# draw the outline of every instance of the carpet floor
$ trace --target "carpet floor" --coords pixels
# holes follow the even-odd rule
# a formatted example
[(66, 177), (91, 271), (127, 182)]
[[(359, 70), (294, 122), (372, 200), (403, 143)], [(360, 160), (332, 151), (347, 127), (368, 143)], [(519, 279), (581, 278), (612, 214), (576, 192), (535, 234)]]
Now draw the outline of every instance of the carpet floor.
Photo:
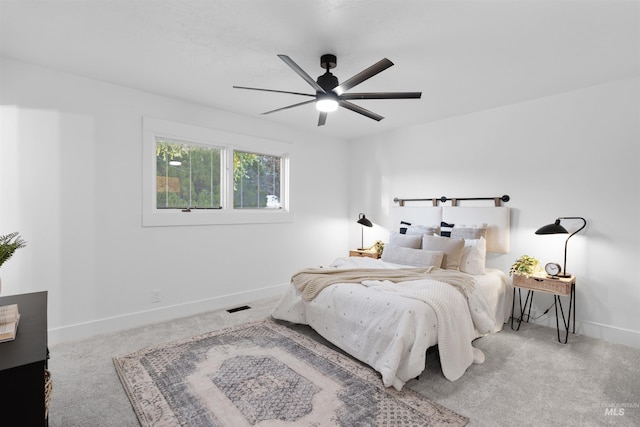
[[(524, 323), (519, 331), (512, 331), (507, 324), (502, 332), (476, 340), (474, 344), (486, 354), (485, 364), (471, 366), (462, 378), (452, 383), (445, 379), (440, 369), (437, 351), (427, 352), (427, 367), (419, 379), (410, 381), (406, 387), (439, 404), (469, 418), (469, 426), (640, 426), (640, 350), (579, 335), (570, 335), (566, 345), (557, 342), (556, 329)], [(221, 310), (91, 338), (86, 340), (52, 345), (49, 366), (54, 381), (49, 421), (50, 427), (139, 427), (137, 417), (115, 370), (112, 358), (145, 348), (267, 318), (277, 302), (277, 298), (250, 303), (251, 309), (232, 313)], [(310, 328), (300, 325), (288, 325), (293, 329), (323, 344), (328, 344)]]

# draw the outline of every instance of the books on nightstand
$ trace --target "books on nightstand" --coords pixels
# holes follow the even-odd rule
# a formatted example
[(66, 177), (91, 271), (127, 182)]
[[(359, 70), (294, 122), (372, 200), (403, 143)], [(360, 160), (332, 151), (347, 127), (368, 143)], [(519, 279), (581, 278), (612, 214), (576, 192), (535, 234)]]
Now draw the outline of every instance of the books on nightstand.
[(16, 336), (19, 321), (20, 317), (17, 304), (9, 304), (11, 305), (0, 306), (0, 343), (14, 340)]

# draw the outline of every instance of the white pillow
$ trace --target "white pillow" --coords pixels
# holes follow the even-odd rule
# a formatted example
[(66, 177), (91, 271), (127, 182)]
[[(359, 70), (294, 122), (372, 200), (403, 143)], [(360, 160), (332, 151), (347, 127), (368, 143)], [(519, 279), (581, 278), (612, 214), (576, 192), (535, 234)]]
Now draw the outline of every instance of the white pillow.
[(395, 232), (391, 232), (389, 239), (388, 245), (393, 246), (405, 247), (409, 248), (418, 249), (421, 247), (422, 239), (422, 235), (412, 235), (402, 234)]
[(441, 267), (445, 269), (459, 269), (460, 262), (464, 245), (464, 240), (460, 239), (456, 239), (434, 235), (433, 236), (425, 235), (422, 239), (422, 250), (443, 251), (444, 255)]
[(440, 267), (445, 253), (441, 251), (433, 251), (394, 246), (385, 246), (381, 257), (382, 261), (399, 264), (417, 267), (428, 267), (432, 266), (436, 267)]
[(474, 275), (481, 275), (485, 274), (486, 250), (486, 241), (484, 237), (480, 237), (479, 239), (473, 240), (465, 240), (465, 244), (461, 257), (459, 269), (463, 272)]

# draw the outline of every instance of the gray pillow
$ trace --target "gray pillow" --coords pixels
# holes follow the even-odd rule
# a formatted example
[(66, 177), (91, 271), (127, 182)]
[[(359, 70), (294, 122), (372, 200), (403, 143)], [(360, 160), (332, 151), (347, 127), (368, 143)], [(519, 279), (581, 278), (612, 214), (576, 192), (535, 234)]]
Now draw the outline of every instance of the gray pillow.
[(391, 232), (389, 239), (388, 245), (393, 246), (397, 246), (418, 249), (421, 247), (422, 241), (422, 235), (415, 234), (415, 235), (402, 234), (395, 232)]
[(427, 235), (439, 234), (441, 229), (437, 226), (412, 225), (409, 225), (406, 230), (406, 234), (410, 235), (413, 234)]
[(440, 267), (445, 253), (441, 251), (433, 251), (396, 246), (385, 246), (381, 257), (382, 261), (416, 267), (428, 267), (432, 266), (436, 267)]
[(451, 238), (463, 239), (468, 240), (476, 240), (482, 238), (480, 237), (486, 238), (487, 227), (485, 225), (478, 227), (467, 227), (463, 225), (459, 227), (457, 226), (454, 227), (451, 232)]
[(445, 269), (459, 269), (460, 262), (465, 241), (461, 239), (455, 239), (447, 237), (424, 235), (422, 241), (422, 250), (441, 251), (445, 252), (441, 267)]

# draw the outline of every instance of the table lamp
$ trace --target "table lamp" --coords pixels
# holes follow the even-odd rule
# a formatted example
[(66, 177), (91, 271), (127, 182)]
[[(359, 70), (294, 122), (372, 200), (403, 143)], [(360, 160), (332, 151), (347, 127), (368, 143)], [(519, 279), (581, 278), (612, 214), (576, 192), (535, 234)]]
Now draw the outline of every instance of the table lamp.
[(359, 218), (357, 221), (361, 226), (361, 245), (359, 249), (360, 250), (365, 250), (363, 242), (363, 234), (364, 226), (368, 227), (372, 227), (372, 225), (373, 225), (369, 219), (367, 219), (363, 213), (359, 213)]
[(561, 220), (570, 219), (578, 219), (583, 221), (583, 225), (575, 231), (569, 235), (565, 242), (563, 272), (556, 275), (559, 277), (570, 277), (571, 275), (567, 273), (566, 269), (567, 249), (567, 244), (569, 239), (575, 234), (582, 230), (586, 225), (586, 220), (581, 217), (558, 217), (553, 224), (549, 224), (542, 227), (536, 230), (535, 234), (541, 235), (552, 234), (569, 234), (565, 227), (560, 224)]

